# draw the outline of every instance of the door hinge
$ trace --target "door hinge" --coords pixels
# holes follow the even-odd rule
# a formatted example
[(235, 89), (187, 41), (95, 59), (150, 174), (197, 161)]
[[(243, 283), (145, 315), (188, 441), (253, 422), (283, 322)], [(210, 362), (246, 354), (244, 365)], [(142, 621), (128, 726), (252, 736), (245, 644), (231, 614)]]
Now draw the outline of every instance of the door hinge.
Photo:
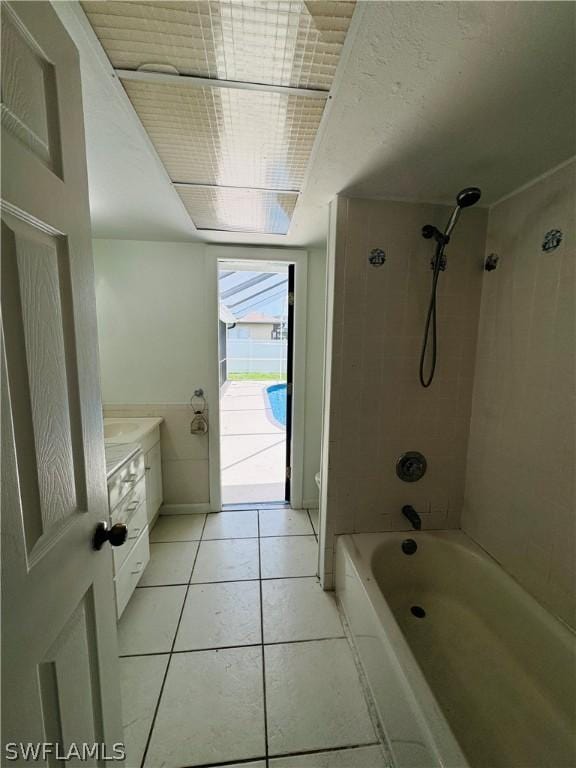
[(292, 383), (288, 383), (287, 386), (287, 395), (291, 396), (293, 392), (293, 387)]
[(288, 466), (286, 468), (286, 479), (289, 480), (291, 479), (291, 468), (292, 467)]
[(288, 292), (288, 302), (289, 306), (294, 306), (294, 293), (292, 292)]

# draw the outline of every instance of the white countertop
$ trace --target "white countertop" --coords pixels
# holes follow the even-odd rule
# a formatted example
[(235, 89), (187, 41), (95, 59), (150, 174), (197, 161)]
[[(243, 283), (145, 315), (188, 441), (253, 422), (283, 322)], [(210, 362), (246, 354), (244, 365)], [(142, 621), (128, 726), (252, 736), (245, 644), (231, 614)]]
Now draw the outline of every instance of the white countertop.
[(158, 417), (138, 417), (134, 418), (120, 417), (104, 418), (104, 426), (105, 444), (120, 444), (141, 442), (143, 438), (162, 423), (163, 419)]
[(105, 443), (106, 470), (108, 479), (123, 464), (140, 450), (140, 445), (137, 443), (125, 443), (121, 444), (115, 443)]

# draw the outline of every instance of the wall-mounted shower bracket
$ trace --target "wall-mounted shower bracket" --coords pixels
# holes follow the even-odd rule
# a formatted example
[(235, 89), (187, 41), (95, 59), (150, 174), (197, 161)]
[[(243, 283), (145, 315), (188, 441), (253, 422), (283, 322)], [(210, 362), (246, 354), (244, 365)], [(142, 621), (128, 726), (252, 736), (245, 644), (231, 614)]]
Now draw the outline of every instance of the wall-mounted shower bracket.
[(434, 239), (438, 243), (443, 245), (447, 245), (450, 240), (450, 236), (446, 235), (441, 232), (433, 225), (426, 224), (422, 227), (421, 234), (424, 239)]

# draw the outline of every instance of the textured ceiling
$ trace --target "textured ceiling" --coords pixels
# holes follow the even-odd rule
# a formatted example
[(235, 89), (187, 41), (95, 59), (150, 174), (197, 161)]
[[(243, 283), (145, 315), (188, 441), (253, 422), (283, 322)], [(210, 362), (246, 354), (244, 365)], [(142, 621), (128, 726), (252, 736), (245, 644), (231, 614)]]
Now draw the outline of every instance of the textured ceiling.
[[(172, 181), (215, 186), (215, 191), (186, 192), (185, 206), (198, 229), (235, 230), (287, 234), (296, 202), (294, 195), (279, 197), (275, 191), (300, 191), (355, 3), (292, 0), (241, 2), (234, 1), (168, 2), (115, 2), (103, 1), (82, 3), (86, 13)], [(232, 81), (242, 87), (223, 87), (216, 84), (217, 80)], [(151, 80), (149, 72), (160, 72), (173, 77)], [(271, 90), (254, 89), (254, 84), (276, 87)], [(133, 72), (146, 72), (144, 79), (134, 79)], [(192, 78), (205, 78), (201, 83)]]

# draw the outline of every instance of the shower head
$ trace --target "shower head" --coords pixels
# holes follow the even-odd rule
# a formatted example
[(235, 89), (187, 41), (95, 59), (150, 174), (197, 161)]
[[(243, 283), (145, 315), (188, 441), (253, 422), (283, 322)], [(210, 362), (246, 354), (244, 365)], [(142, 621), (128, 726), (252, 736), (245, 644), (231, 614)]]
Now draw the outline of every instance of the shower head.
[(481, 196), (481, 190), (476, 187), (468, 187), (459, 192), (456, 199), (457, 206), (460, 208), (464, 208), (469, 207), (477, 203)]
[(451, 215), (445, 230), (444, 235), (445, 238), (449, 238), (455, 226), (460, 214), (461, 209), (469, 207), (477, 203), (481, 196), (481, 190), (476, 187), (468, 187), (459, 192), (456, 198), (456, 206)]

